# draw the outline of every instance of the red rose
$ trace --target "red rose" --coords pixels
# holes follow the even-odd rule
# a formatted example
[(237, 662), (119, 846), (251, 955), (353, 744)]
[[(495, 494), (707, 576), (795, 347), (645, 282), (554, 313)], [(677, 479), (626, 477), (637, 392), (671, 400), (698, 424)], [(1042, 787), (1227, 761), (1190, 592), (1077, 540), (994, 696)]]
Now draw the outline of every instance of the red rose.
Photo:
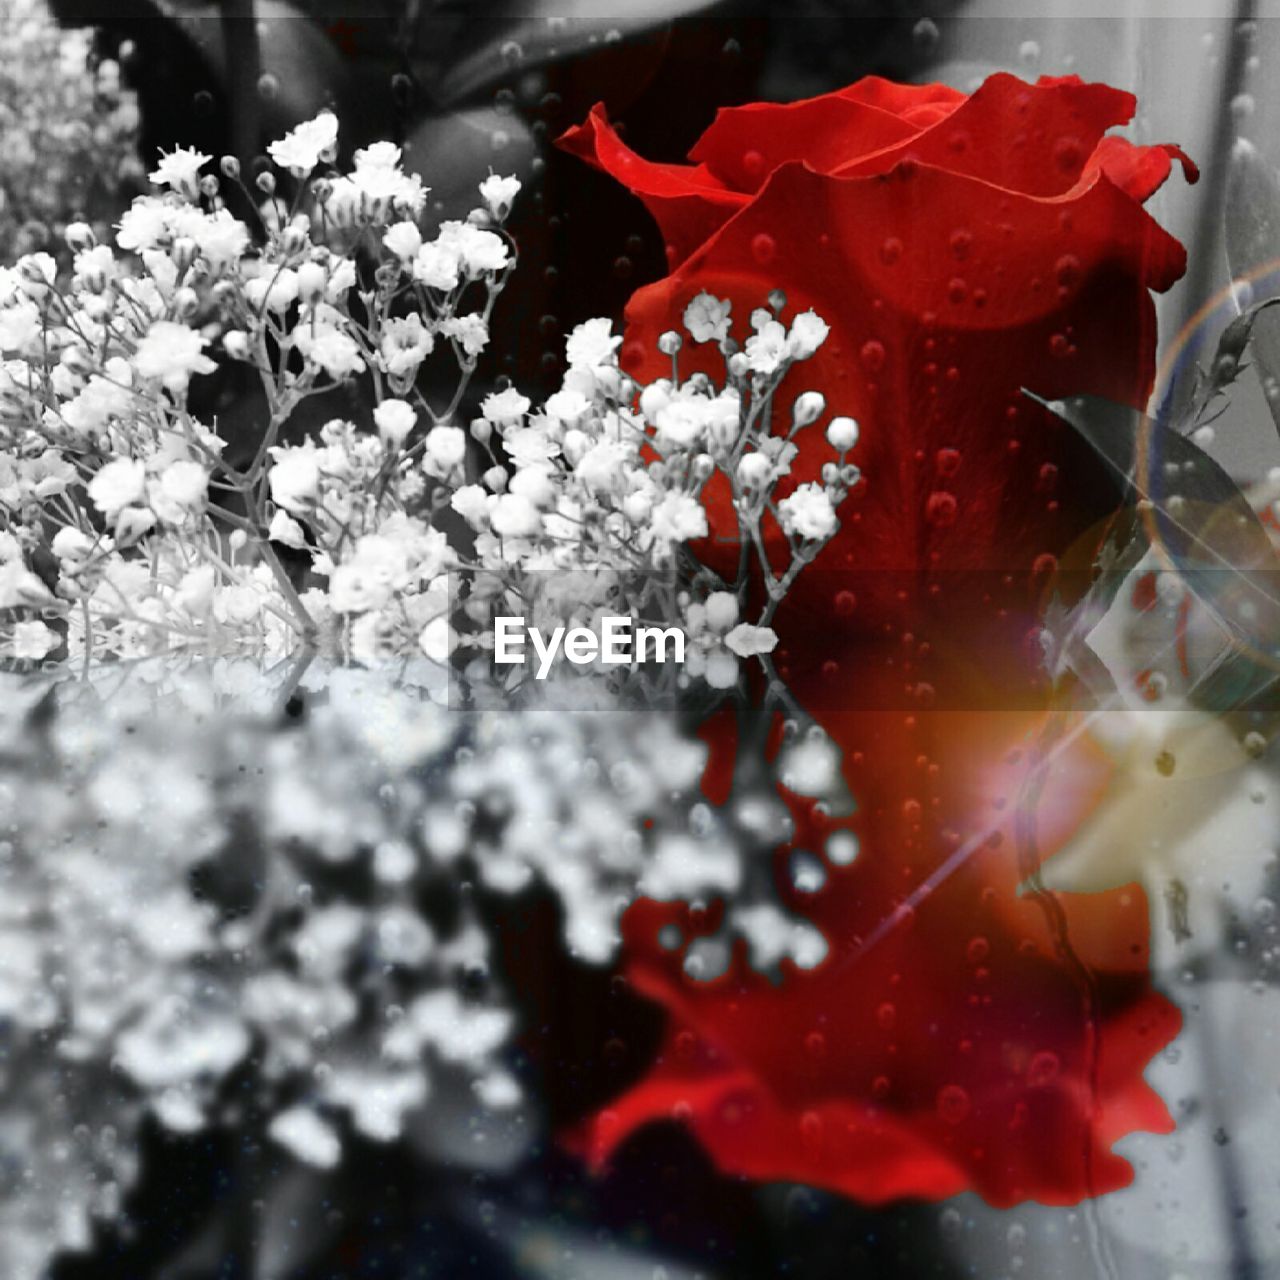
[[(1167, 289), (1183, 271), (1185, 252), (1141, 207), (1170, 172), (1177, 148), (1135, 146), (1103, 134), (1133, 115), (1131, 95), (1068, 78), (1026, 83), (996, 74), (973, 94), (867, 79), (833, 95), (790, 105), (760, 104), (722, 111), (682, 165), (651, 164), (627, 150), (598, 107), (561, 144), (613, 174), (643, 199), (663, 229), (673, 273), (631, 298), (623, 362), (643, 381), (670, 370), (656, 343), (701, 289), (732, 300), (739, 338), (748, 312), (781, 287), (791, 314), (812, 308), (832, 326), (822, 350), (790, 375), (777, 403), (812, 387), (863, 428), (853, 456), (864, 477), (842, 514), (842, 527), (778, 617), (777, 665), (796, 697), (838, 743), (858, 812), (850, 822), (862, 849), (852, 866), (831, 865), (820, 893), (797, 894), (782, 872), (792, 847), (818, 852), (832, 822), (794, 799), (796, 839), (777, 854), (779, 894), (822, 929), (831, 951), (814, 971), (786, 969), (780, 985), (750, 971), (742, 954), (721, 980), (695, 984), (656, 935), (674, 921), (688, 940), (716, 923), (684, 909), (643, 902), (626, 919), (631, 977), (672, 1014), (665, 1050), (648, 1078), (588, 1126), (581, 1140), (599, 1158), (646, 1119), (683, 1116), (725, 1169), (830, 1186), (867, 1201), (977, 1190), (992, 1202), (1070, 1202), (1125, 1184), (1132, 1171), (1109, 1147), (1128, 1131), (1171, 1127), (1167, 1110), (1141, 1079), (1144, 1064), (1177, 1031), (1178, 1015), (1149, 985), (1146, 900), (1139, 888), (1081, 897), (1019, 893), (1031, 866), (1059, 846), (1100, 790), (1100, 765), (1070, 739), (1055, 748), (1052, 814), (1022, 791), (1046, 718), (1034, 636), (1046, 577), (1061, 563), (1089, 564), (1116, 495), (1101, 464), (1067, 426), (1022, 395), (1025, 387), (1046, 398), (1087, 393), (1142, 406), (1154, 380), (1155, 314), (1150, 291)], [(737, 528), (726, 490), (708, 487), (708, 561), (731, 565)], [(819, 423), (801, 433), (791, 485), (815, 479), (830, 456)], [(735, 744), (717, 720), (708, 794), (725, 797)]]

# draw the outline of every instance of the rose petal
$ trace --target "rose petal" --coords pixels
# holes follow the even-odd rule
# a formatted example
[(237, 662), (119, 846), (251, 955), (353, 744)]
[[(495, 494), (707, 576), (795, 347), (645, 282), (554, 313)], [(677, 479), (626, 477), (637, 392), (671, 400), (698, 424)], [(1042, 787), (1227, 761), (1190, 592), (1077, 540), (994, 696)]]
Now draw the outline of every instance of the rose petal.
[(831, 172), (858, 156), (878, 152), (918, 135), (920, 130), (902, 118), (873, 106), (833, 94), (789, 104), (761, 103), (719, 110), (715, 122), (705, 131), (688, 155), (734, 191), (756, 192), (776, 168), (787, 161), (800, 160), (819, 172)]
[(640, 198), (659, 225), (667, 246), (667, 256), (672, 265), (682, 261), (734, 213), (747, 205), (748, 196), (731, 190), (705, 167), (648, 162), (626, 146), (609, 123), (604, 105), (597, 103), (583, 124), (570, 129), (557, 140), (557, 145), (616, 178)]

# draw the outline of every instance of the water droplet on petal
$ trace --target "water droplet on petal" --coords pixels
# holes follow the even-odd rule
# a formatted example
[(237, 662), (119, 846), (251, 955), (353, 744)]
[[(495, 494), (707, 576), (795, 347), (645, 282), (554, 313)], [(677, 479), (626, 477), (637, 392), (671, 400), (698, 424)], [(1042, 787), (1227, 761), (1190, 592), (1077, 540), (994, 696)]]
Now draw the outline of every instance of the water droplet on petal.
[(882, 343), (873, 339), (864, 343), (860, 351), (860, 359), (863, 366), (867, 371), (873, 373), (878, 372), (883, 368), (886, 357), (886, 350)]
[(936, 527), (947, 527), (954, 523), (957, 512), (957, 501), (955, 495), (940, 490), (928, 495), (925, 506), (925, 517), (928, 523)]
[(762, 232), (756, 234), (751, 240), (751, 250), (754, 260), (761, 265), (768, 265), (774, 260), (777, 250), (776, 240), (771, 235)]
[(903, 242), (898, 237), (889, 237), (884, 240), (880, 248), (879, 255), (882, 264), (889, 266), (896, 264), (901, 258), (904, 249)]

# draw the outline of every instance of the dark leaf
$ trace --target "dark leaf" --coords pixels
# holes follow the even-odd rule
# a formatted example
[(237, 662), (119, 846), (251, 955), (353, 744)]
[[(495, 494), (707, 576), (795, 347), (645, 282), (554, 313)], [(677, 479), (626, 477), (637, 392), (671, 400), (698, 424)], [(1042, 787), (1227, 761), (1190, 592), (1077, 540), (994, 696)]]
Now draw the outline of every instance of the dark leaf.
[(485, 20), (475, 23), (462, 46), (454, 50), (433, 91), (441, 105), (452, 105), (496, 86), (523, 72), (609, 45), (712, 7), (720, 0), (516, 0), (491, 6)]
[[(1248, 281), (1256, 298), (1280, 292), (1280, 177), (1249, 142), (1240, 138), (1234, 145), (1229, 162), (1225, 209), (1225, 241), (1229, 268), (1234, 279)], [(1280, 315), (1267, 315), (1254, 326), (1251, 343), (1274, 419), (1280, 429), (1280, 332)]]

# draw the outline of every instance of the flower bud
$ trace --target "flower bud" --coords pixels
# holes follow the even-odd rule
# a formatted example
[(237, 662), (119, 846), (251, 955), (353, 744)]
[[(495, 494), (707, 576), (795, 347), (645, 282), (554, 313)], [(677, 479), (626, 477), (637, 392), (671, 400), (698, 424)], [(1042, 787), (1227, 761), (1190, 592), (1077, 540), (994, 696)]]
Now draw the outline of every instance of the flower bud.
[(198, 310), (200, 303), (199, 296), (193, 288), (185, 287), (178, 290), (174, 298), (174, 309), (178, 317), (182, 319), (190, 319)]
[(787, 303), (787, 295), (782, 289), (776, 288), (770, 292), (767, 299), (769, 307), (776, 313), (780, 313), (785, 307)]
[(185, 272), (194, 261), (198, 252), (198, 245), (191, 237), (179, 237), (174, 243), (171, 252), (171, 257), (180, 272)]
[(223, 346), (228, 355), (233, 359), (240, 360), (248, 360), (250, 356), (250, 342), (248, 334), (240, 330), (233, 330), (226, 333), (223, 338)]
[(268, 170), (265, 170), (256, 176), (255, 184), (260, 191), (269, 196), (274, 194), (277, 185), (275, 175)]
[(859, 425), (855, 419), (845, 416), (840, 416), (832, 419), (826, 430), (826, 437), (831, 446), (839, 453), (845, 453), (854, 447), (858, 441), (860, 430)]
[(693, 462), (693, 474), (698, 481), (705, 481), (715, 472), (715, 460), (709, 455), (704, 453), (697, 456)]
[(861, 478), (861, 473), (860, 468), (852, 464), (845, 464), (841, 469), (841, 480), (846, 488), (852, 488), (858, 484)]
[(740, 485), (748, 489), (757, 488), (766, 482), (772, 470), (772, 464), (765, 454), (758, 452), (750, 452), (743, 455), (738, 465), (737, 476)]
[(224, 155), (220, 161), (220, 167), (223, 174), (231, 181), (239, 181), (241, 174), (241, 166), (239, 161), (234, 155)]
[(496, 465), (487, 470), (482, 477), (484, 484), (494, 493), (504, 493), (507, 487), (508, 479), (506, 470), (502, 467)]
[(67, 244), (74, 251), (85, 250), (96, 246), (96, 236), (92, 228), (87, 222), (77, 221), (67, 225), (64, 235)]
[(230, 547), (233, 552), (238, 552), (244, 549), (248, 542), (248, 536), (246, 531), (242, 529), (235, 529), (229, 534), (228, 541)]
[(682, 347), (682, 336), (676, 331), (670, 330), (663, 333), (658, 340), (659, 351), (666, 356), (675, 356)]
[(46, 288), (50, 283), (40, 264), (33, 255), (27, 255), (17, 262), (19, 274), (25, 282)]
[(840, 469), (835, 463), (827, 462), (821, 467), (821, 477), (824, 484), (829, 486), (834, 485), (838, 482), (840, 474)]
[(211, 174), (207, 174), (200, 177), (199, 188), (202, 195), (211, 200), (218, 196), (220, 189), (220, 184), (216, 175)]
[(826, 404), (824, 396), (818, 392), (809, 391), (804, 393), (797, 398), (793, 406), (793, 421), (796, 426), (802, 428), (813, 424), (822, 415)]
[(486, 418), (476, 418), (470, 425), (469, 431), (473, 439), (486, 446), (492, 437), (492, 425)]
[(304, 251), (307, 246), (308, 237), (306, 231), (291, 225), (284, 230), (281, 243), (285, 253), (291, 257), (299, 254)]
[(318, 203), (323, 206), (331, 197), (333, 193), (333, 182), (327, 178), (319, 178), (313, 182), (312, 189)]
[(736, 381), (744, 379), (749, 372), (750, 368), (748, 357), (743, 352), (738, 352), (729, 357), (727, 364), (729, 376)]

